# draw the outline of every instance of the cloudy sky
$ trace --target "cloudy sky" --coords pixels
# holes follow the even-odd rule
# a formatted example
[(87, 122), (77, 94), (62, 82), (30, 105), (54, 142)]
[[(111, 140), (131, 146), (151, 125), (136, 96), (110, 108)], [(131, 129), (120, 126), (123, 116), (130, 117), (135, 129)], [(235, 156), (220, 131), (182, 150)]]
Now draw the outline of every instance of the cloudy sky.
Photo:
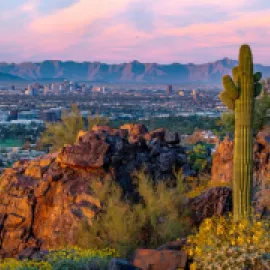
[(212, 0), (9, 0), (1, 2), (0, 19), (0, 61), (14, 62), (29, 61), (40, 61), (46, 59), (51, 59), (85, 61), (99, 61), (111, 63), (128, 62), (135, 59), (144, 62), (170, 63), (174, 62), (187, 63), (204, 63), (227, 57), (236, 59), (239, 45), (243, 43), (249, 43), (252, 47), (256, 63), (270, 64), (270, 0), (228, 0), (224, 1)]

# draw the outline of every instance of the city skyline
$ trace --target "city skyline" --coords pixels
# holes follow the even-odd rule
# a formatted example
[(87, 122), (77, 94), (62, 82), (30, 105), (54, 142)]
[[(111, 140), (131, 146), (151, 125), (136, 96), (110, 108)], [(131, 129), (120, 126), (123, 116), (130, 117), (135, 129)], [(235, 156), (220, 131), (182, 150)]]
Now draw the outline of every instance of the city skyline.
[(240, 44), (247, 43), (252, 46), (255, 62), (269, 66), (270, 61), (267, 57), (270, 50), (270, 28), (270, 2), (266, 0), (254, 1), (240, 0), (236, 1), (228, 0), (223, 6), (215, 0), (201, 0), (200, 2), (193, 0), (170, 0), (166, 1), (158, 0), (105, 0), (101, 1), (87, 0), (49, 0), (45, 1), (39, 0), (11, 0), (2, 4), (0, 15), (1, 23), (0, 60), (5, 62), (42, 61), (48, 59), (83, 61), (98, 61), (110, 63), (116, 63), (129, 62), (135, 59), (144, 62), (173, 63), (171, 62), (187, 63), (191, 62), (197, 64), (210, 62), (227, 57), (237, 60), (237, 51)]

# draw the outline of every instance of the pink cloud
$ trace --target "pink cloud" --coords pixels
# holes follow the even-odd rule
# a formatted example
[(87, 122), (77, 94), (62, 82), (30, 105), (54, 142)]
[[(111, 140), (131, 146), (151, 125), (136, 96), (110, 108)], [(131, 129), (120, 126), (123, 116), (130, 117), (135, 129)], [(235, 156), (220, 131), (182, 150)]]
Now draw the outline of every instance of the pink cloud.
[(118, 12), (126, 6), (127, 2), (126, 0), (104, 0), (100, 1), (86, 0), (80, 0), (80, 1), (66, 8), (56, 12), (48, 16), (41, 17), (33, 21), (31, 25), (31, 29), (41, 34), (47, 34), (52, 32), (65, 33), (75, 32), (79, 29), (85, 27), (92, 22), (97, 19), (109, 17), (116, 12)]
[[(167, 1), (159, 0), (143, 0), (141, 5), (147, 5), (154, 14), (153, 18), (153, 30), (147, 33), (138, 29), (123, 16), (130, 2), (136, 2), (140, 0), (81, 0), (70, 6), (46, 16), (38, 14), (36, 7), (37, 0), (33, 0), (29, 5), (20, 7), (21, 12), (29, 14), (31, 21), (24, 29), (20, 29), (16, 35), (7, 35), (0, 37), (2, 45), (19, 44), (14, 50), (18, 50), (18, 54), (21, 59), (30, 59), (34, 56), (63, 59), (113, 61), (121, 62), (136, 59), (151, 62), (200, 62), (207, 57), (207, 53), (213, 47), (209, 61), (226, 56), (236, 58), (237, 52), (236, 47), (243, 43), (248, 43), (252, 44), (257, 61), (266, 63), (266, 56), (269, 51), (270, 37), (270, 21), (269, 10), (253, 12), (249, 11), (241, 12), (246, 0), (228, 0), (225, 5), (219, 6), (216, 0), (204, 0), (200, 1), (194, 0), (171, 0)], [(212, 23), (195, 23), (182, 27), (178, 27), (166, 21), (166, 16), (178, 16), (181, 23), (181, 16), (187, 14), (192, 7), (199, 4), (217, 8), (231, 14), (226, 20)], [(95, 27), (95, 21), (103, 25), (91, 32), (91, 28)], [(166, 39), (165, 43), (159, 40)], [(190, 22), (193, 22), (191, 17)]]

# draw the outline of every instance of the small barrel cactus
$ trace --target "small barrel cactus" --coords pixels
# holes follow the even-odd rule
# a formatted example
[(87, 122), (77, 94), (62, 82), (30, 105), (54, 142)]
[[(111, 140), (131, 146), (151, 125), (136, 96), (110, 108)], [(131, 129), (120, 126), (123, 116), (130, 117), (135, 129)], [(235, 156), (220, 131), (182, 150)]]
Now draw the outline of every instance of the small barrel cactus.
[(227, 107), (235, 112), (235, 132), (233, 178), (233, 216), (236, 221), (250, 214), (252, 198), (253, 170), (253, 131), (254, 103), (255, 97), (260, 94), (262, 87), (260, 82), (262, 74), (258, 72), (253, 75), (253, 58), (250, 47), (247, 45), (242, 45), (240, 49), (239, 58), (239, 65), (232, 70), (233, 80), (229, 75), (223, 76), (223, 83), (225, 90), (220, 93), (220, 98)]

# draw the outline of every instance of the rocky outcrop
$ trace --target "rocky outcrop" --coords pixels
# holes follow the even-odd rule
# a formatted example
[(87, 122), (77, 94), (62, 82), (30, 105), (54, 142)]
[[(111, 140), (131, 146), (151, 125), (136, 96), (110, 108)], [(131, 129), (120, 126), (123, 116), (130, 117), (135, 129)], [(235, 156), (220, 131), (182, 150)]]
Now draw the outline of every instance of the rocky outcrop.
[(227, 213), (232, 211), (232, 188), (223, 186), (225, 187), (214, 187), (207, 190), (198, 196), (194, 198), (189, 199), (187, 203), (187, 207), (190, 211), (192, 221), (194, 225), (198, 225), (206, 218), (211, 217), (215, 215), (223, 215)]
[(82, 221), (87, 220), (90, 224), (93, 217), (100, 208), (100, 202), (93, 197), (89, 184), (93, 178), (101, 181), (116, 181), (120, 183), (126, 192), (132, 192), (131, 175), (133, 171), (144, 167), (153, 177), (155, 181), (166, 178), (173, 179), (172, 166), (181, 167), (186, 161), (184, 149), (177, 144), (177, 135), (167, 136), (163, 129), (148, 133), (146, 127), (133, 125), (134, 126), (124, 126), (120, 129), (112, 129), (108, 127), (94, 127), (92, 131), (81, 133), (74, 145), (67, 145), (58, 153), (50, 154), (28, 162), (17, 162), (13, 168), (6, 169), (0, 177), (0, 253), (1, 257), (23, 255), (34, 252), (40, 248), (44, 250), (51, 248), (56, 248), (66, 243), (71, 245), (76, 243), (76, 232)]
[(212, 182), (227, 183), (231, 184), (230, 183), (232, 182), (233, 172), (233, 141), (230, 141), (228, 137), (225, 137), (225, 138), (222, 143), (220, 143), (216, 150), (216, 151), (213, 156), (212, 166), (211, 179)]
[[(257, 210), (264, 215), (270, 215), (270, 127), (268, 127), (263, 130), (257, 134), (254, 144), (254, 179), (253, 183), (254, 197), (254, 205)], [(213, 157), (211, 182), (219, 182), (231, 184), (233, 175), (233, 141), (231, 141), (226, 137), (222, 143), (218, 147)]]

